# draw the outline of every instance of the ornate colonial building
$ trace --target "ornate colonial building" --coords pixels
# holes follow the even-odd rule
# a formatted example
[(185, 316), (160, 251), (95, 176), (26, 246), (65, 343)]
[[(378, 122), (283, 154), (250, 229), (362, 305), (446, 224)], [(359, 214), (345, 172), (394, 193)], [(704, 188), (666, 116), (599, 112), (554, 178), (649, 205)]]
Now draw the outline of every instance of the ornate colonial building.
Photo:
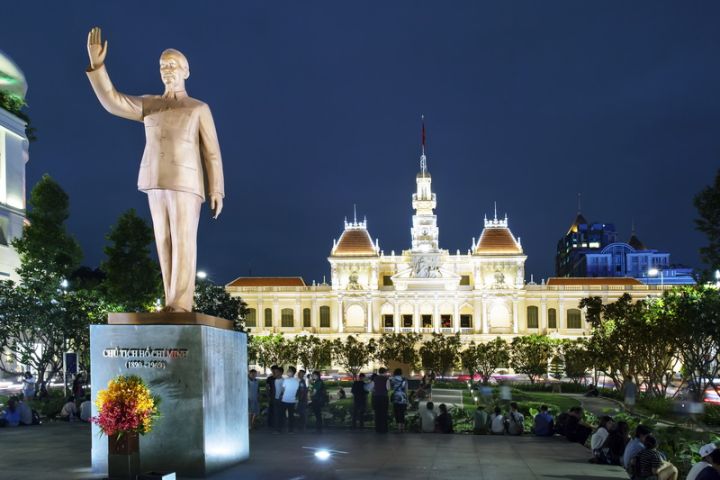
[(570, 338), (585, 335), (589, 332), (584, 313), (578, 307), (579, 300), (588, 296), (600, 296), (610, 302), (628, 292), (639, 298), (659, 294), (662, 287), (645, 285), (633, 278), (552, 278), (545, 284), (526, 283), (524, 266), (526, 258), (520, 239), (511, 232), (508, 217), (484, 219), (484, 229), (465, 254), (441, 249), (435, 211), (437, 199), (432, 190), (432, 180), (423, 150), (416, 180), (416, 191), (412, 196), (413, 216), (410, 248), (399, 254), (386, 255), (371, 237), (366, 220), (345, 222), (344, 231), (334, 243), (329, 258), (332, 284), (308, 285), (299, 277), (240, 277), (226, 286), (231, 295), (242, 297), (249, 307), (246, 325), (255, 333), (281, 332), (288, 334), (307, 332), (334, 337), (354, 332), (362, 337), (377, 336), (388, 332), (449, 333), (460, 332), (464, 341), (484, 341), (498, 336), (509, 337), (533, 333), (543, 333)]

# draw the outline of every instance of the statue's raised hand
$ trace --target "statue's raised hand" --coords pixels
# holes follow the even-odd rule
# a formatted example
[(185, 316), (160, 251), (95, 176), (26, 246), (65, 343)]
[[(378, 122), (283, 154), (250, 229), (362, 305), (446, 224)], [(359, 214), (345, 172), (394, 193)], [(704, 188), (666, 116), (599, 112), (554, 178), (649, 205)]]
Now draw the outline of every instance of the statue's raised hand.
[(108, 47), (107, 40), (103, 44), (102, 39), (102, 33), (100, 27), (94, 27), (88, 34), (87, 46), (91, 69), (94, 70), (102, 66), (106, 56)]

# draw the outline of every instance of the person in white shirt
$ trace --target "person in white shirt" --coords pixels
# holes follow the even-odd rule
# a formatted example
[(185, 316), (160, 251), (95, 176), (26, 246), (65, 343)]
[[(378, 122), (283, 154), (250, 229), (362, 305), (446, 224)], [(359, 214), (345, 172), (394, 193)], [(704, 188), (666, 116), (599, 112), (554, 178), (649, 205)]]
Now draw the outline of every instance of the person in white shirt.
[(714, 443), (710, 443), (702, 446), (699, 450), (699, 454), (702, 460), (693, 465), (686, 478), (688, 480), (695, 480), (701, 471), (708, 467), (712, 468), (712, 465), (709, 459), (710, 454), (717, 448)]
[(77, 407), (74, 401), (74, 397), (69, 397), (64, 405), (61, 410), (60, 415), (59, 415), (61, 419), (71, 422), (77, 420), (78, 413), (77, 411)]
[(425, 408), (420, 409), (421, 427), (422, 433), (431, 433), (435, 432), (435, 425), (436, 413), (434, 410), (434, 406), (433, 402), (427, 402)]
[(505, 433), (505, 419), (501, 412), (500, 407), (496, 407), (493, 414), (491, 418), (491, 430), (492, 434), (501, 435)]
[(90, 398), (90, 396), (86, 396), (83, 402), (81, 403), (80, 408), (79, 416), (81, 420), (85, 422), (89, 422), (91, 417), (91, 410), (92, 404)]
[(280, 419), (278, 430), (281, 433), (284, 429), (284, 425), (286, 416), (287, 414), (288, 428), (288, 433), (294, 433), (294, 420), (296, 401), (300, 381), (295, 377), (296, 369), (293, 365), (288, 368), (288, 373), (287, 377), (283, 379), (280, 391), (280, 400), (281, 404)]
[(591, 449), (593, 457), (590, 462), (607, 463), (605, 454), (606, 454), (604, 447), (609, 435), (609, 431), (612, 427), (613, 421), (610, 416), (605, 415), (599, 418), (599, 425), (595, 432), (591, 435)]
[(26, 401), (30, 400), (34, 397), (36, 384), (36, 380), (31, 373), (28, 371), (24, 373), (22, 381), (23, 386), (22, 390), (24, 399)]

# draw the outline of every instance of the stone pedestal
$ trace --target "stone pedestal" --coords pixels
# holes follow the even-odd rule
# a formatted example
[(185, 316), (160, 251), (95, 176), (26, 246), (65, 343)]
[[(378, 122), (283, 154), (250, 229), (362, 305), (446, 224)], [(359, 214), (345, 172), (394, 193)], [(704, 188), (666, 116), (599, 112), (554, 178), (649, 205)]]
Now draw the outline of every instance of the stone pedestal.
[[(140, 453), (141, 471), (175, 471), (181, 476), (202, 477), (247, 459), (249, 455), (247, 382), (247, 334), (231, 331), (231, 322), (197, 313), (164, 313), (130, 314), (110, 314), (108, 325), (92, 325), (90, 332), (93, 405), (92, 415), (98, 415), (94, 402), (98, 391), (106, 388), (109, 380), (119, 375), (134, 374), (144, 379), (153, 393), (161, 398), (159, 418), (150, 434), (140, 437)], [(99, 427), (92, 425), (92, 470), (99, 473), (107, 472), (108, 452), (108, 438), (99, 435)]]

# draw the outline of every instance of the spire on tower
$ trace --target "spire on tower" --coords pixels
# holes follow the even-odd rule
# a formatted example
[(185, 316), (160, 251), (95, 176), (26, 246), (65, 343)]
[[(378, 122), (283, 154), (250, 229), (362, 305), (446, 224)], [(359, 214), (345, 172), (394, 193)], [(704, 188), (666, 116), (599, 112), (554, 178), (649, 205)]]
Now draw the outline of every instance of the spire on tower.
[(353, 222), (357, 224), (357, 215), (356, 204), (353, 204), (354, 214), (354, 218)]
[(497, 221), (497, 203), (498, 202), (494, 201), (494, 220)]
[(421, 135), (421, 150), (420, 165), (421, 173), (424, 175), (427, 171), (427, 161), (425, 153), (426, 139), (426, 133), (424, 119), (424, 115), (421, 115), (422, 126)]

